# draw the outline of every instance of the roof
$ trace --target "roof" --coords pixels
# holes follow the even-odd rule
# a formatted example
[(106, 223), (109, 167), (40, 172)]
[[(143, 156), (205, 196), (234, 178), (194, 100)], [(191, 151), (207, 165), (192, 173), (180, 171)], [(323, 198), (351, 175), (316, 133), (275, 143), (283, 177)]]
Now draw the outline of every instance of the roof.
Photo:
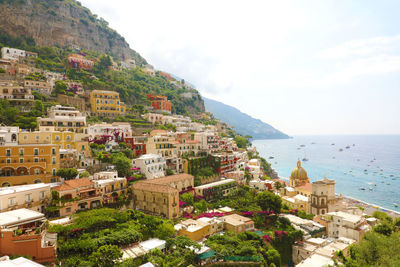
[(200, 186), (194, 187), (197, 189), (204, 189), (216, 186), (225, 184), (233, 182), (237, 182), (233, 179), (226, 179), (224, 180), (223, 180), (207, 184), (205, 184)]
[(211, 250), (206, 252), (205, 252), (199, 255), (197, 255), (197, 258), (200, 260), (202, 260), (213, 257), (216, 253), (215, 251)]
[(188, 179), (194, 179), (194, 177), (192, 175), (184, 173), (180, 174), (179, 174), (167, 176), (159, 178), (158, 178), (151, 180), (151, 183), (158, 184), (168, 184), (173, 182), (180, 181)]
[(230, 214), (232, 215), (227, 215), (220, 218), (223, 220), (223, 221), (232, 225), (241, 225), (245, 223), (247, 223), (253, 221), (249, 218), (236, 214)]
[(311, 183), (307, 183), (301, 186), (295, 188), (298, 189), (307, 191), (311, 192), (312, 190), (312, 185)]
[(18, 209), (6, 212), (1, 213), (0, 220), (0, 227), (2, 228), (6, 228), (10, 227), (30, 221), (37, 221), (45, 218), (44, 214), (39, 212), (33, 211), (28, 209), (22, 208), (23, 209)]
[(332, 259), (328, 257), (316, 254), (313, 254), (312, 256), (299, 263), (296, 267), (319, 267), (331, 265), (334, 265), (334, 263)]
[(332, 212), (325, 214), (327, 215), (331, 215), (340, 217), (344, 220), (354, 223), (356, 223), (360, 221), (363, 217), (361, 216), (348, 213), (340, 211), (336, 212)]
[(118, 94), (119, 96), (119, 93), (115, 91), (103, 90), (94, 90), (90, 92), (93, 93), (109, 93)]
[(17, 259), (10, 260), (8, 256), (5, 256), (0, 258), (0, 267), (14, 267), (12, 266), (21, 267), (43, 267), (45, 266), (40, 264), (23, 257), (15, 258)]
[(16, 186), (8, 187), (1, 187), (0, 190), (0, 196), (3, 195), (11, 194), (16, 193), (32, 190), (41, 189), (50, 189), (50, 184), (38, 183), (36, 184), (32, 184)]
[(76, 188), (89, 186), (95, 184), (88, 178), (79, 178), (81, 179), (76, 179), (64, 181), (64, 183), (59, 186), (55, 187), (54, 190), (59, 191), (64, 191), (76, 189)]

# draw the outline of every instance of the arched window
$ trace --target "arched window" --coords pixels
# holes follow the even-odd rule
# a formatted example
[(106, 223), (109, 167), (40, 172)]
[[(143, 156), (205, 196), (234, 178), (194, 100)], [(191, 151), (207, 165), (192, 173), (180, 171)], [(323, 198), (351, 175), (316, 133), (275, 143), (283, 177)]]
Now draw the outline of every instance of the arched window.
[(41, 180), (40, 179), (36, 179), (34, 182), (35, 184), (40, 183), (41, 183)]
[(2, 182), (2, 187), (10, 187), (10, 184), (8, 182), (4, 182), (3, 184)]

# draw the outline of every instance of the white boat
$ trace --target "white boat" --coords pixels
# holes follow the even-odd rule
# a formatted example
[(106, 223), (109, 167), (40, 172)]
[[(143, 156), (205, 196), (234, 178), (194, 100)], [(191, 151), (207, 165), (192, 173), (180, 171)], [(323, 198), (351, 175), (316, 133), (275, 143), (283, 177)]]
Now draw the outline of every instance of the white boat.
[(371, 191), (373, 191), (373, 188), (371, 187), (368, 189)]
[(398, 204), (396, 203), (392, 204), (396, 207), (398, 207)]
[(385, 184), (390, 185), (390, 183), (388, 182)]

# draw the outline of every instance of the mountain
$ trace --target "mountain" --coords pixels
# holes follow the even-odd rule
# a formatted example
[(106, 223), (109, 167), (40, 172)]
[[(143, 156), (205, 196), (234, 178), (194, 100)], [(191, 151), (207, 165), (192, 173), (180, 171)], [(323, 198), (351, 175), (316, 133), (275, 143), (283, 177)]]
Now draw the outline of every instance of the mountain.
[(85, 50), (106, 53), (118, 60), (123, 61), (133, 58), (138, 66), (147, 64), (146, 60), (135, 51), (131, 49), (125, 39), (114, 30), (108, 27), (108, 22), (94, 14), (87, 8), (82, 6), (79, 1), (71, 0), (0, 0), (0, 32), (6, 33), (14, 37), (22, 36), (33, 38), (37, 46), (78, 47)]
[(255, 139), (283, 139), (290, 138), (289, 136), (276, 129), (270, 125), (252, 117), (231, 106), (222, 103), (214, 100), (203, 97), (204, 102), (206, 110), (214, 114), (214, 116), (224, 122), (228, 123), (229, 125), (234, 127), (235, 131), (243, 135), (251, 135)]

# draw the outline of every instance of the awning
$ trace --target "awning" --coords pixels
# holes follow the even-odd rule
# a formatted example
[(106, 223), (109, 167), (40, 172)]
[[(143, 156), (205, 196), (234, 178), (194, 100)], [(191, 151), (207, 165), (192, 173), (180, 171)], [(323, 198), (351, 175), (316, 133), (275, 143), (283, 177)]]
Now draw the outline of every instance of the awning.
[(197, 256), (198, 259), (201, 260), (207, 259), (215, 256), (216, 252), (212, 250), (209, 251), (204, 253), (203, 253)]

